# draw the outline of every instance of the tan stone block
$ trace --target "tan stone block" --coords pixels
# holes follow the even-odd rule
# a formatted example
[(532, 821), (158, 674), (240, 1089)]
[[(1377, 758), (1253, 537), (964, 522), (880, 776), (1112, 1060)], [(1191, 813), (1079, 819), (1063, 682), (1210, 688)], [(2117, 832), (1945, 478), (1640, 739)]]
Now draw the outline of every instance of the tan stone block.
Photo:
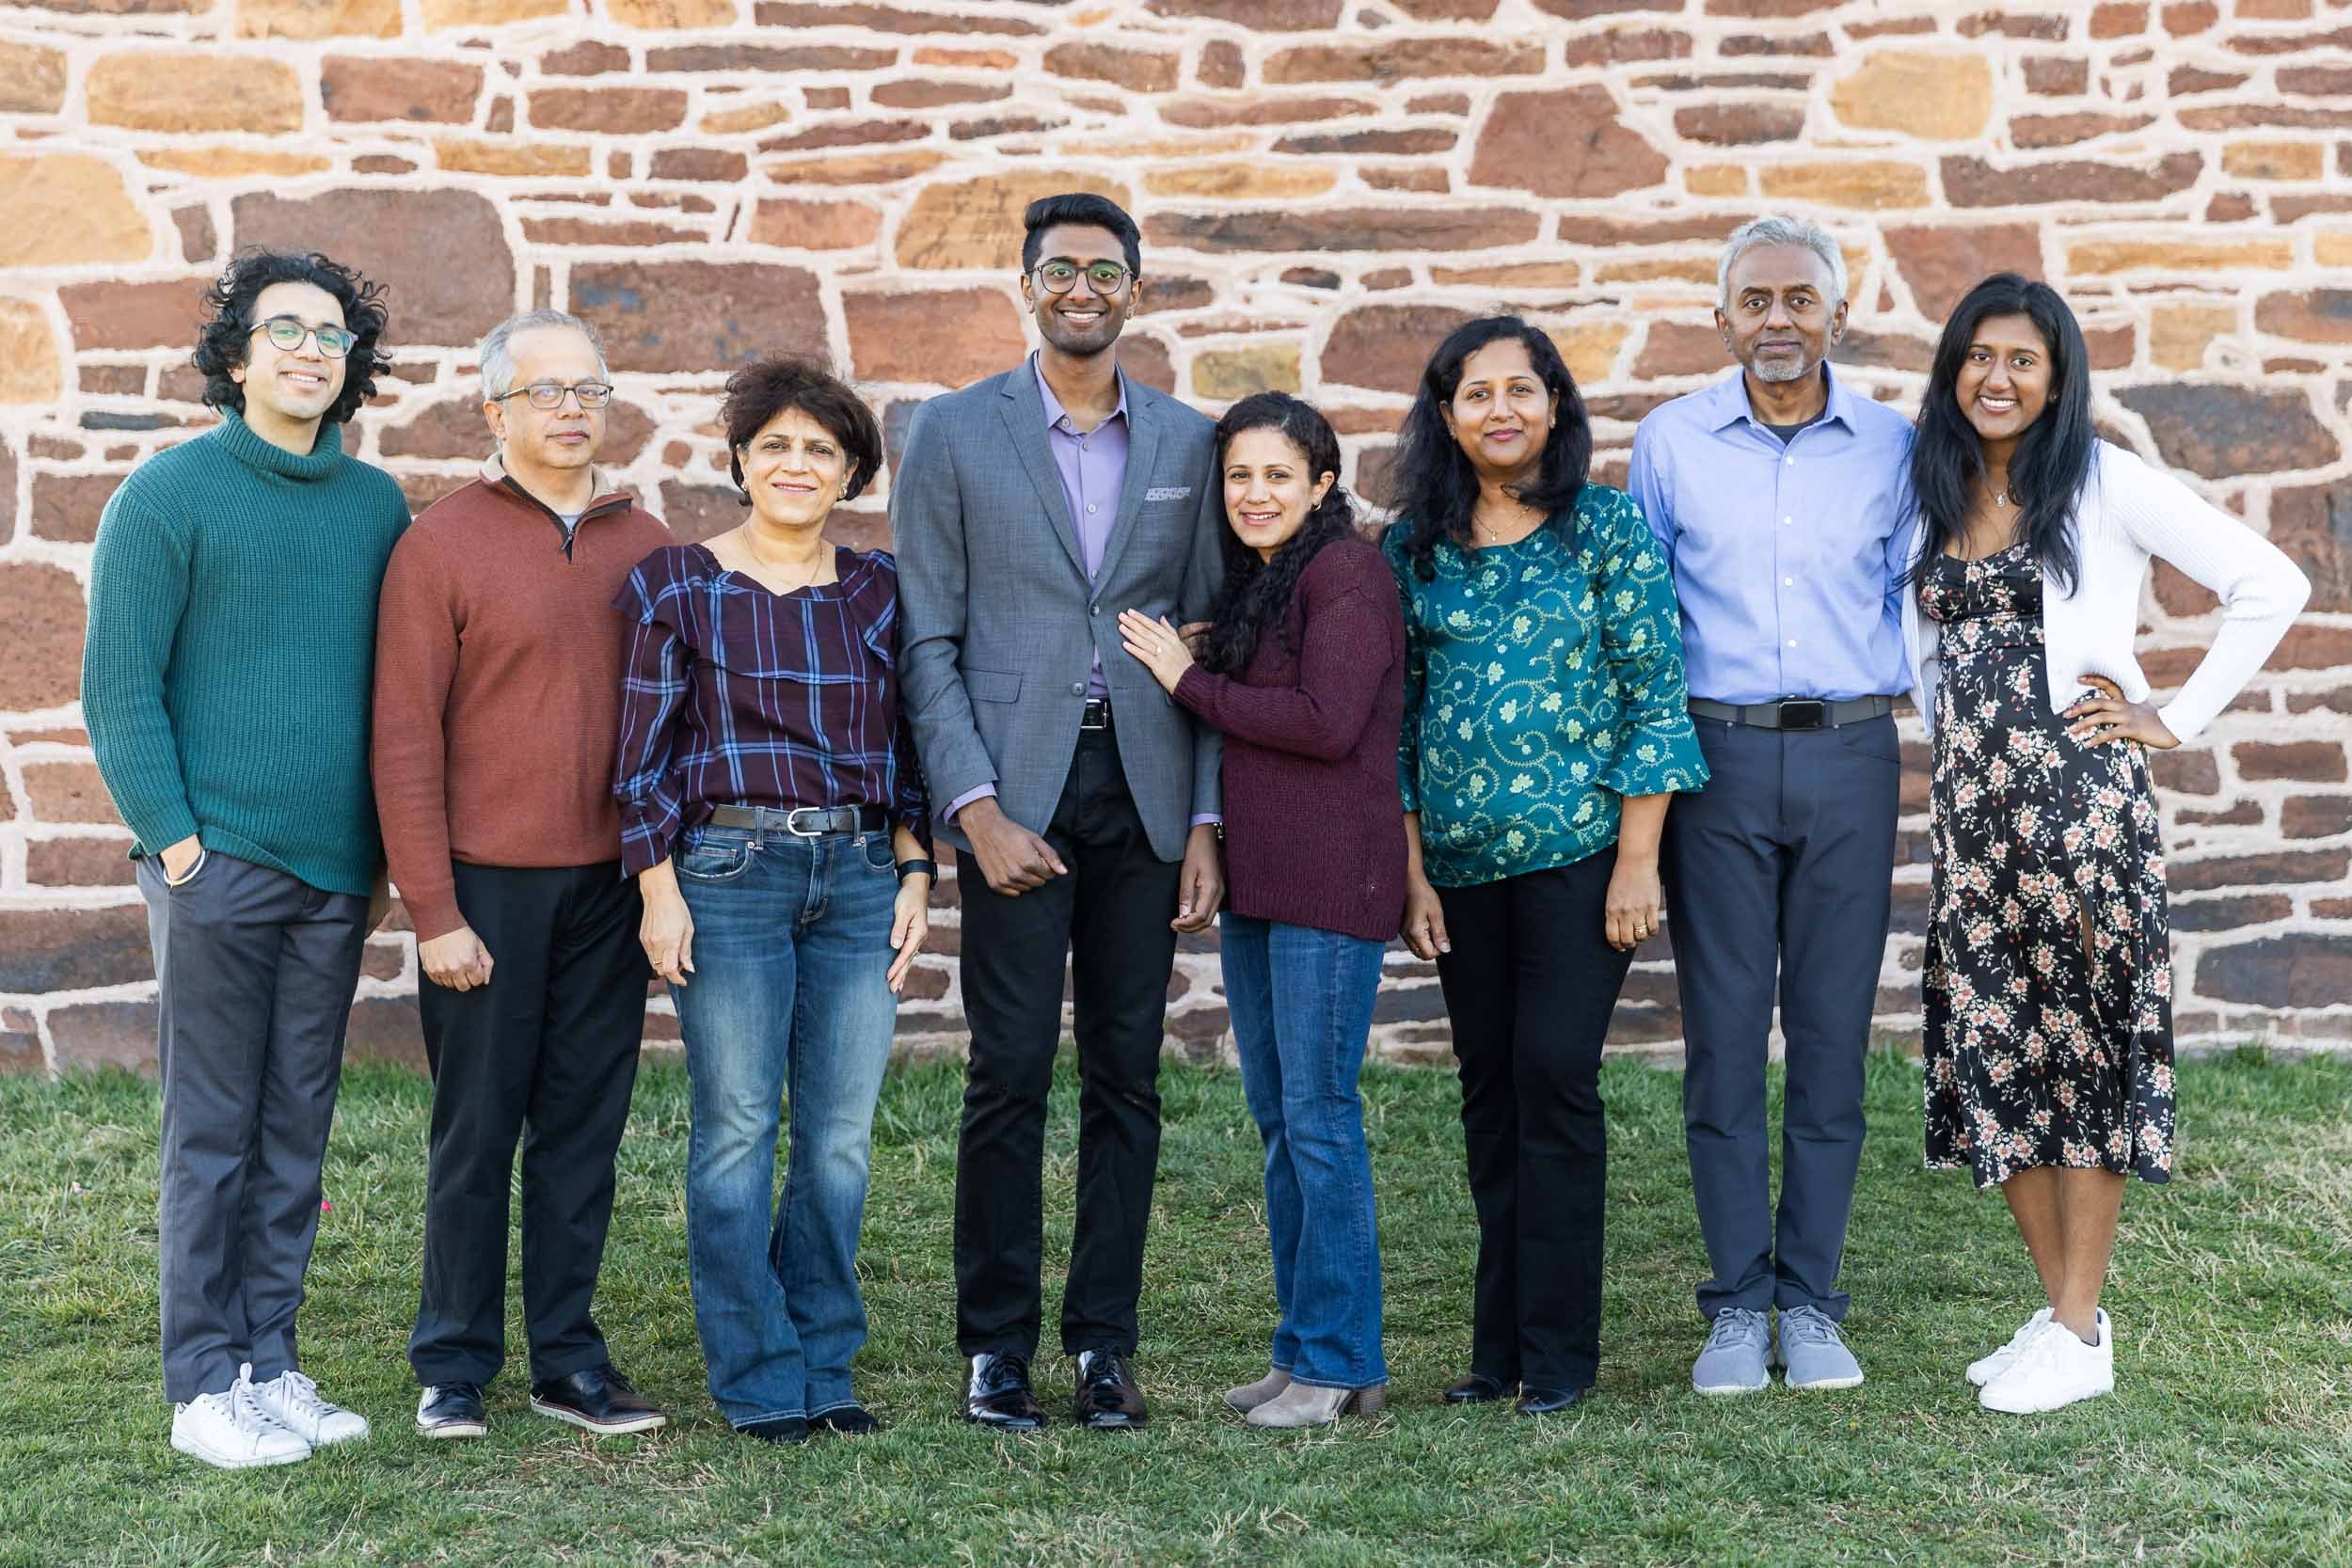
[(2191, 302), (2160, 305), (2152, 312), (2149, 341), (2151, 362), (2162, 369), (2185, 372), (2202, 369), (2208, 345), (2215, 338), (2235, 332), (2237, 317), (2235, 308), (2225, 305)]
[(1010, 294), (999, 287), (897, 293), (844, 292), (841, 302), (855, 374), (862, 380), (961, 387), (997, 372), (1027, 352), (1021, 309)]
[(1684, 188), (1693, 196), (1710, 197), (1741, 196), (1749, 194), (1751, 187), (1750, 172), (1745, 166), (1737, 165), (1692, 166), (1684, 170)]
[(424, 25), (429, 29), (494, 26), (502, 24), (566, 14), (571, 8), (571, 0), (421, 0), (421, 9)]
[(2323, 231), (2313, 235), (2313, 256), (2315, 264), (2331, 267), (2352, 267), (2352, 231)]
[(872, 243), (880, 232), (880, 211), (865, 202), (850, 200), (818, 201), (770, 198), (759, 202), (753, 214), (748, 236), (752, 244), (798, 248), (832, 250), (852, 248)]
[(1478, 266), (1435, 266), (1432, 270), (1432, 281), (1438, 286), (1471, 286), (1520, 290), (1556, 291), (1579, 288), (1583, 280), (1581, 263), (1567, 261), (1506, 263)]
[(0, 151), (0, 212), (8, 215), (0, 228), (0, 267), (69, 265), (83, 262), (147, 260), (153, 246), (153, 234), (115, 168), (103, 159), (79, 152), (24, 153)]
[(1713, 286), (1716, 281), (1717, 264), (1713, 260), (1699, 258), (1687, 260), (1657, 259), (1604, 264), (1596, 274), (1595, 281), (1601, 284), (1632, 282), (1682, 281)]
[(56, 341), (45, 316), (37, 304), (29, 300), (0, 298), (0, 404), (53, 404), (63, 394), (62, 364)]
[(293, 68), (281, 61), (253, 55), (142, 50), (104, 55), (90, 68), (85, 82), (86, 109), (92, 123), (146, 131), (173, 133), (294, 131), (303, 124), (304, 111), (300, 83)]
[(783, 103), (767, 102), (714, 109), (705, 115), (699, 126), (704, 133), (713, 135), (735, 135), (759, 131), (789, 120), (792, 111)]
[(534, 177), (585, 177), (593, 172), (593, 155), (587, 147), (454, 138), (442, 138), (434, 143), (437, 166), (446, 170), (501, 176)]
[(929, 171), (944, 162), (946, 155), (937, 150), (919, 150), (898, 152), (856, 154), (843, 157), (780, 159), (761, 166), (768, 179), (784, 185), (803, 184), (858, 185), (895, 183)]
[(1983, 132), (1991, 110), (1993, 85), (1990, 64), (1982, 55), (1890, 50), (1871, 54), (1855, 72), (1834, 85), (1831, 94), (1831, 108), (1841, 122), (1853, 128), (1894, 131), (1927, 139), (1958, 140), (1977, 137)]
[(1060, 150), (1088, 156), (1156, 162), (1183, 158), (1216, 155), (1248, 150), (1258, 145), (1256, 137), (1246, 133), (1180, 138), (1098, 141), (1089, 134), (1073, 137)]
[(1795, 164), (1766, 166), (1760, 171), (1762, 193), (1769, 198), (1817, 202), (1826, 205), (1873, 211), (1927, 206), (1929, 198), (1925, 170), (1912, 164), (1883, 160)]
[(63, 103), (66, 88), (66, 56), (59, 51), (39, 45), (0, 40), (0, 112), (47, 114), (56, 112)]
[(2293, 242), (2284, 239), (2229, 242), (2200, 242), (2168, 238), (2163, 240), (2096, 240), (2074, 242), (2066, 246), (2067, 269), (2077, 276), (2098, 276), (2138, 270), (2185, 271), (2239, 268), (2286, 269), (2294, 265)]
[(1002, 49), (953, 49), (923, 46), (913, 53), (912, 61), (914, 65), (954, 70), (1012, 71), (1020, 63), (1017, 55)]
[(2222, 149), (2222, 166), (2226, 173), (2237, 178), (2270, 181), (2317, 181), (2325, 176), (2327, 149), (2320, 143), (2233, 142)]
[(1134, 205), (1125, 186), (1098, 175), (1045, 172), (1012, 174), (935, 184), (923, 189), (899, 227), (897, 243), (898, 264), (914, 269), (1018, 269), (1023, 238), (1021, 215), (1030, 201), (1057, 192), (1086, 191), (1105, 195), (1125, 208)]
[(720, 27), (733, 24), (739, 20), (735, 0), (604, 0), (604, 9), (611, 20), (623, 25), (642, 29), (689, 29)]
[(1144, 177), (1145, 190), (1152, 195), (1206, 197), (1243, 199), (1273, 199), (1309, 198), (1328, 192), (1336, 182), (1336, 173), (1327, 168), (1271, 166), (1263, 163), (1243, 162), (1154, 170)]
[(1299, 347), (1295, 342), (1205, 350), (1195, 356), (1190, 371), (1194, 395), (1214, 402), (1232, 402), (1263, 391), (1298, 392), (1302, 385)]
[(341, 36), (398, 37), (402, 30), (401, 0), (237, 0), (235, 33), (241, 37), (265, 37), (307, 40)]
[(212, 146), (141, 151), (138, 162), (148, 166), (209, 179), (230, 179), (256, 175), (291, 176), (323, 171), (330, 166), (329, 160), (320, 155), (263, 150), (233, 146)]
[(1611, 380), (1617, 357), (1631, 330), (1627, 324), (1613, 322), (1574, 323), (1547, 329), (1579, 386)]

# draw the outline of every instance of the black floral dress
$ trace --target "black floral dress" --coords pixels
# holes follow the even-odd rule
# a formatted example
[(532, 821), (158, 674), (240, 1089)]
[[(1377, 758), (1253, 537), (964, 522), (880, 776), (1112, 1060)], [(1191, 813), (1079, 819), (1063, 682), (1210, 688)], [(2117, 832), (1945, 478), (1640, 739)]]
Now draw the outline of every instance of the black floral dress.
[(2043, 647), (2042, 578), (2038, 561), (2023, 544), (1972, 563), (1939, 555), (1921, 574), (1921, 610), (1940, 625), (1940, 678), (1932, 718), (1931, 809), (1932, 889), (1924, 971), (1926, 1162), (1930, 1168), (1972, 1167), (1979, 1188), (2036, 1166), (2103, 1168), (2157, 1182), (2169, 1180), (2174, 1129), (2169, 949), (2159, 824), (2144, 750), (2132, 742), (2088, 744), (2069, 738), (2065, 718), (2050, 710)]

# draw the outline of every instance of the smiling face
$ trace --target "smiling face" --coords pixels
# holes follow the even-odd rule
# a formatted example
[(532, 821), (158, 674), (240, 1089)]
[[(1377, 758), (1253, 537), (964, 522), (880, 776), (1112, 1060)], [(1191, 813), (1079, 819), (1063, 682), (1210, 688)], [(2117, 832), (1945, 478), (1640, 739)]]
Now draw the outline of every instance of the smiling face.
[(341, 303), (324, 289), (309, 282), (286, 281), (269, 285), (257, 295), (250, 312), (251, 330), (246, 338), (246, 362), (229, 372), (244, 390), (246, 422), (264, 432), (285, 432), (314, 424), (333, 404), (345, 386), (346, 359), (323, 355), (314, 337), (307, 334), (295, 349), (279, 349), (260, 325), (274, 317), (287, 317), (310, 327), (346, 325)]
[(1530, 470), (1541, 459), (1557, 410), (1557, 398), (1536, 372), (1525, 345), (1514, 338), (1502, 338), (1485, 345), (1468, 356), (1446, 413), (1450, 428), (1482, 479), (1512, 479)]
[(1040, 232), (1039, 266), (1053, 261), (1068, 261), (1082, 273), (1067, 293), (1056, 293), (1045, 288), (1034, 267), (1022, 279), (1023, 299), (1035, 317), (1042, 339), (1053, 348), (1075, 357), (1089, 357), (1111, 349), (1135, 307), (1142, 284), (1131, 274), (1117, 291), (1106, 296), (1097, 293), (1083, 272), (1101, 261), (1126, 268), (1125, 253), (1118, 236), (1106, 230), (1088, 225), (1057, 225)]
[(1238, 538), (1265, 561), (1298, 531), (1311, 512), (1337, 481), (1334, 473), (1312, 474), (1307, 453), (1280, 430), (1259, 426), (1237, 433), (1228, 444), (1223, 464), (1224, 499), (1229, 524)]
[(767, 422), (738, 453), (754, 509), (762, 523), (796, 531), (818, 527), (839, 499), (850, 475), (850, 464), (838, 438), (811, 416), (796, 408), (787, 408)]
[(485, 402), (485, 418), (511, 471), (543, 470), (570, 471), (585, 468), (593, 462), (606, 428), (606, 409), (583, 410), (576, 395), (566, 395), (552, 411), (534, 408), (523, 391), (537, 383), (572, 387), (603, 380), (604, 372), (594, 347), (582, 334), (564, 326), (536, 328), (515, 335), (508, 344), (515, 367), (510, 397)]
[(1990, 315), (1979, 323), (1954, 382), (1954, 395), (1960, 410), (1988, 446), (2011, 446), (2041, 416), (2049, 401), (2053, 379), (2050, 348), (2033, 321), (2024, 314)]
[(1835, 281), (1825, 260), (1802, 245), (1766, 245), (1745, 251), (1733, 264), (1726, 281), (1726, 300), (1716, 311), (1717, 325), (1727, 349), (1758, 382), (1780, 383), (1798, 381), (1817, 369), (1845, 327), (1846, 303), (1830, 298)]

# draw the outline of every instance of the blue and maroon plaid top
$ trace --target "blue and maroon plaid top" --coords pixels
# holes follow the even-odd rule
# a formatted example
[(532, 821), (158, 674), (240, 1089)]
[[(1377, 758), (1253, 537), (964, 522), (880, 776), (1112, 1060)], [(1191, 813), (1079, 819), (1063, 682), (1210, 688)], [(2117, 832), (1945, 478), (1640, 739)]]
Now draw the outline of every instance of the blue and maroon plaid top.
[(705, 823), (714, 806), (822, 807), (879, 804), (929, 847), (928, 800), (898, 689), (896, 562), (890, 554), (836, 548), (837, 581), (780, 594), (724, 568), (706, 546), (691, 545), (658, 549), (636, 566), (614, 602), (630, 622), (614, 792), (622, 806), (624, 867), (631, 876), (669, 857), (680, 835)]

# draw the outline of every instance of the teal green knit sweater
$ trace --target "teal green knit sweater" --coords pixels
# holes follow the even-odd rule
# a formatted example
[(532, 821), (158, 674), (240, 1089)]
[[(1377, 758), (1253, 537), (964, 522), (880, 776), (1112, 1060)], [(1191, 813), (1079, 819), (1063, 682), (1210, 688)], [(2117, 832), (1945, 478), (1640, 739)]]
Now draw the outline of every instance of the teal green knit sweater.
[(195, 832), (206, 847), (279, 869), (323, 890), (367, 895), (383, 860), (368, 766), (376, 601), (389, 555), (410, 518), (403, 493), (384, 471), (342, 454), (340, 426), (323, 423), (310, 455), (293, 455), (255, 436), (233, 411), (213, 431), (158, 454), (131, 473), (105, 506), (96, 537), (82, 679), (83, 715), (103, 780), (136, 841), (134, 855), (155, 853)]

